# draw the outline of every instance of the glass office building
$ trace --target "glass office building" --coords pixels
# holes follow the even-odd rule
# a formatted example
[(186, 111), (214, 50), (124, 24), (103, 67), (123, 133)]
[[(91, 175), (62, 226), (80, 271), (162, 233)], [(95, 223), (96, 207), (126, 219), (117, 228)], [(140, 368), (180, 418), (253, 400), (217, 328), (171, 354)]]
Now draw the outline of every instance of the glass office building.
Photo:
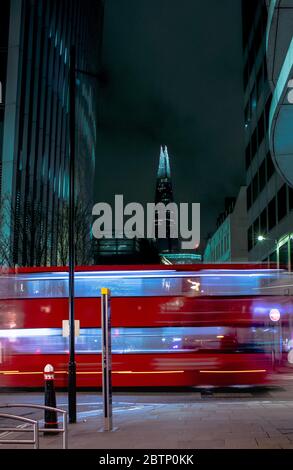
[(4, 86), (6, 78), (7, 63), (8, 43), (8, 38), (9, 30), (7, 18), (9, 17), (9, 10), (10, 4), (9, 0), (3, 0), (1, 3), (0, 28), (0, 197), (1, 195), (1, 185), (2, 163), (2, 155), (3, 135), (4, 121), (5, 99), (5, 86)]
[[(101, 1), (79, 0), (11, 0), (5, 3), (8, 7), (4, 17), (1, 11), (1, 20), (7, 24), (6, 45), (7, 64), (1, 74), (5, 109), (0, 116), (2, 138), (1, 145), (1, 217), (2, 263), (16, 265), (60, 265), (59, 246), (66, 238), (69, 185), (69, 74), (71, 45), (75, 45), (77, 54), (77, 68), (97, 73), (99, 66), (99, 46), (102, 36), (103, 5)], [(94, 78), (77, 73), (76, 89), (76, 197), (79, 205), (90, 207), (93, 199), (94, 173), (97, 151), (97, 127), (98, 83)], [(1, 55), (3, 40), (1, 27)]]

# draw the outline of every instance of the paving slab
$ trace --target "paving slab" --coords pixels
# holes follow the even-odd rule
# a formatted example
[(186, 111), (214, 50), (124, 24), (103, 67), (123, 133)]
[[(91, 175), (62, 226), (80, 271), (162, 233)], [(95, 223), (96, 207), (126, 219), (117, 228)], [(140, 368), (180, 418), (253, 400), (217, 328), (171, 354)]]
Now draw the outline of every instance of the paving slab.
[[(78, 411), (78, 423), (69, 425), (69, 447), (73, 449), (169, 449), (173, 448), (184, 449), (264, 449), (293, 448), (293, 393), (286, 400), (282, 391), (275, 396), (256, 399), (253, 393), (246, 394), (245, 399), (242, 394), (234, 392), (230, 395), (226, 392), (204, 401), (197, 393), (145, 393), (126, 392), (113, 395), (113, 424), (119, 428), (115, 433), (99, 432), (103, 425), (102, 395), (98, 392), (82, 392), (77, 395)], [(44, 399), (42, 393), (24, 393), (0, 394), (0, 403), (10, 402), (42, 404)], [(61, 448), (61, 436), (50, 436), (45, 438), (41, 436), (41, 448)], [(57, 405), (63, 409), (67, 408), (67, 394), (57, 392)], [(26, 410), (21, 411), (29, 417), (41, 419), (42, 415)], [(15, 445), (7, 447), (18, 449), (25, 446)], [(6, 447), (0, 444), (0, 449)], [(14, 436), (21, 437), (21, 433)]]

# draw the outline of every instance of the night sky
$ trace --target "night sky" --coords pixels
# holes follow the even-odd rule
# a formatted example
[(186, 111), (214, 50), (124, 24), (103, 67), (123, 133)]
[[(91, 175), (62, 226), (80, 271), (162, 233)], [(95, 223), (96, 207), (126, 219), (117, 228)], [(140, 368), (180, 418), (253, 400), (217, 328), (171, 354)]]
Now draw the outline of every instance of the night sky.
[(202, 246), (207, 233), (215, 229), (216, 217), (223, 210), (224, 197), (237, 195), (240, 185), (245, 183), (243, 147), (243, 112), (241, 22), (241, 0), (106, 0), (103, 51), (104, 84), (101, 90), (98, 160), (95, 194), (95, 201), (113, 202), (113, 194), (124, 194), (126, 202), (136, 201), (143, 203), (154, 201), (156, 172), (158, 164), (160, 145), (165, 143), (169, 150), (175, 202), (201, 202), (201, 224)]

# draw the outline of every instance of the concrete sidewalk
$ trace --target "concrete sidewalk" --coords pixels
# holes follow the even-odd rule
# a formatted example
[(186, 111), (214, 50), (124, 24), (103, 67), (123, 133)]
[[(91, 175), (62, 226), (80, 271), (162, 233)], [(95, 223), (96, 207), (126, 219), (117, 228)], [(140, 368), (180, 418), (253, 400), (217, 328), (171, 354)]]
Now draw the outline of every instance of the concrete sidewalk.
[[(149, 393), (114, 395), (113, 402), (113, 425), (119, 429), (114, 432), (99, 432), (103, 425), (101, 393), (78, 393), (78, 423), (69, 425), (69, 449), (109, 449), (113, 448), (130, 449), (253, 449), (293, 449), (293, 395), (289, 389), (277, 389), (263, 394), (231, 392), (220, 392), (209, 395), (198, 393)], [(12, 402), (42, 403), (42, 394), (24, 394), (0, 395), (1, 403)], [(41, 437), (40, 448), (61, 448), (61, 436)], [(57, 406), (66, 409), (67, 398), (65, 394), (57, 394)], [(21, 413), (28, 417), (36, 417), (27, 410)], [(23, 446), (12, 445), (8, 448), (23, 448)]]

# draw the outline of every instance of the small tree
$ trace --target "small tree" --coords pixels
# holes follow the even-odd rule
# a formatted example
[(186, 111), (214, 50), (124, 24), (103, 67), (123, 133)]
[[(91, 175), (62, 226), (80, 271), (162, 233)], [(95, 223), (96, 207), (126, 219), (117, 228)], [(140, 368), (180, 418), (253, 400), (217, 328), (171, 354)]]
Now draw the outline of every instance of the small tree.
[[(75, 243), (75, 263), (78, 265), (85, 265), (92, 264), (93, 260), (93, 249), (91, 241), (91, 208), (89, 204), (85, 203), (79, 199), (77, 199), (75, 204), (74, 219), (75, 237), (74, 235)], [(57, 262), (61, 265), (67, 265), (69, 261), (69, 206), (67, 202), (63, 202), (59, 215), (57, 239)]]
[[(1, 229), (0, 244), (0, 266), (44, 266), (52, 264), (52, 253), (55, 252), (54, 259), (54, 264), (64, 266), (68, 265), (69, 257), (69, 205), (67, 201), (60, 202), (59, 208), (53, 214), (44, 209), (39, 201), (27, 201), (26, 205), (20, 209), (19, 207), (13, 208), (9, 197), (1, 198), (0, 205), (0, 225)], [(75, 206), (75, 264), (82, 265), (92, 264), (93, 258), (93, 250), (91, 240), (91, 209), (90, 205), (77, 198)], [(5, 231), (5, 224), (9, 226), (9, 230)], [(52, 251), (52, 243), (56, 245)]]
[[(0, 224), (1, 228), (0, 245), (0, 266), (13, 266), (18, 265), (23, 266), (46, 265), (47, 234), (45, 228), (45, 216), (40, 203), (27, 201), (26, 206), (20, 211), (19, 207), (13, 207), (8, 196), (1, 198), (0, 206)], [(5, 228), (7, 225), (7, 231)]]
[(0, 265), (3, 270), (5, 266), (13, 266), (13, 260), (11, 242), (10, 237), (8, 231), (5, 230), (5, 226), (10, 223), (11, 217), (11, 213), (10, 202), (8, 197), (3, 197), (3, 195), (0, 199)]

